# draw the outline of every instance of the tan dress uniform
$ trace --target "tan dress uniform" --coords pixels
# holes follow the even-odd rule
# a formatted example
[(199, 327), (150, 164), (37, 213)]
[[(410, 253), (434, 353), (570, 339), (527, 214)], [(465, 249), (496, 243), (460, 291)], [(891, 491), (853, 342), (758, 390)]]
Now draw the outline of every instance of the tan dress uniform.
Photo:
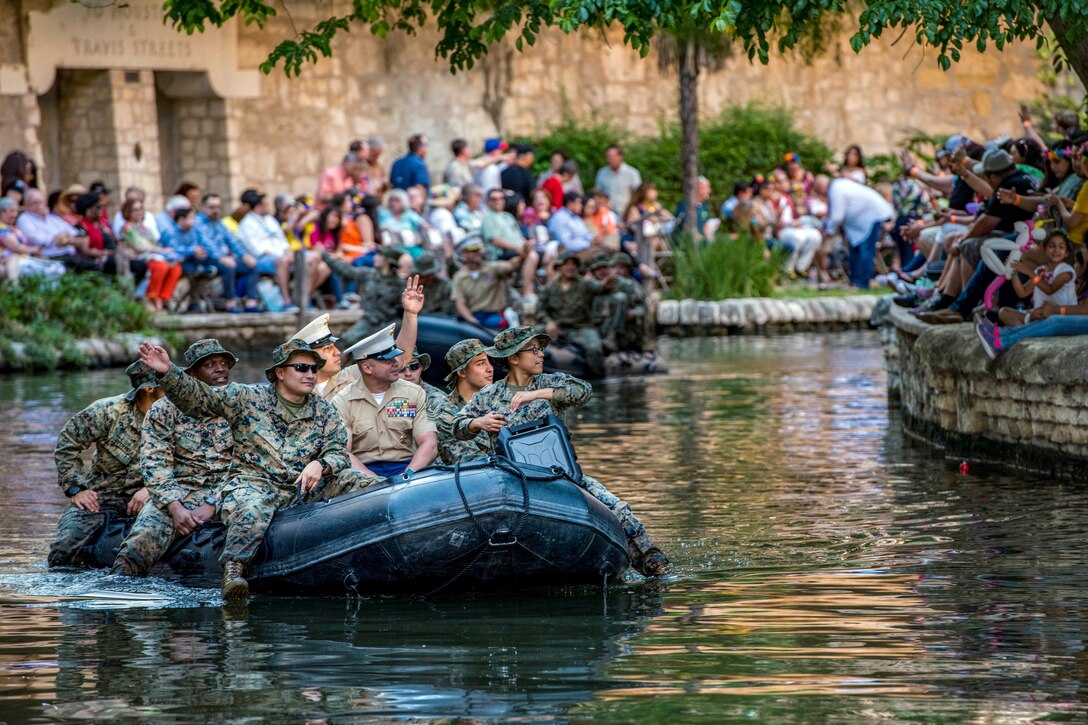
[(472, 312), (500, 312), (506, 308), (508, 299), (507, 278), (518, 269), (510, 262), (484, 262), (479, 270), (474, 272), (467, 267), (463, 267), (453, 276), (451, 297), (455, 301), (463, 299)]
[(371, 463), (390, 462), (407, 463), (413, 456), (417, 448), (415, 438), (429, 432), (436, 432), (436, 426), (427, 412), (427, 394), (420, 386), (400, 380), (391, 384), (379, 405), (360, 379), (358, 382), (341, 391), (332, 401), (333, 406), (344, 420), (349, 432), (348, 449), (365, 465), (379, 475), (385, 475), (379, 466), (371, 467)]

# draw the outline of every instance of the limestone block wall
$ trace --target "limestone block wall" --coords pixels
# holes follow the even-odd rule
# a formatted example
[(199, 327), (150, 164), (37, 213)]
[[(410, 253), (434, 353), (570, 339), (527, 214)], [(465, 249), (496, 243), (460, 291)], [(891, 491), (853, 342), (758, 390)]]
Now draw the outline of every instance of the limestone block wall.
[(952, 449), (1085, 480), (1088, 469), (1088, 406), (1084, 394), (1088, 380), (1088, 338), (1072, 337), (1029, 340), (1019, 343), (993, 362), (985, 355), (971, 325), (928, 326), (900, 309), (892, 307), (885, 320), (885, 354), (890, 395), (900, 401), (912, 430)]
[(69, 141), (60, 146), (59, 162), (62, 168), (77, 170), (63, 179), (63, 184), (79, 182), (85, 185), (100, 179), (113, 186), (118, 185), (119, 174), (112, 99), (111, 70), (67, 70), (58, 73), (57, 83), (63, 88), (58, 101), (59, 135)]
[(150, 210), (160, 209), (162, 204), (160, 168), (160, 129), (157, 121), (154, 79), (153, 71), (133, 71), (111, 70), (109, 74), (113, 117), (113, 135), (116, 157), (116, 176), (106, 179), (116, 191), (115, 198), (120, 202), (124, 186), (138, 186), (146, 191), (145, 205)]

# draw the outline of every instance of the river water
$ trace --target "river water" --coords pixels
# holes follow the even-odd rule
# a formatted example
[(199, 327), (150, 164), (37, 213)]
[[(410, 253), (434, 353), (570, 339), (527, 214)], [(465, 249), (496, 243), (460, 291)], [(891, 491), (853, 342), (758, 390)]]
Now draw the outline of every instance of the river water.
[[(94, 399), (126, 388), (120, 371), (0, 379), (0, 492), (0, 722), (77, 720), (357, 722), (377, 719), (452, 718), (546, 721), (985, 722), (1085, 720), (1088, 676), (1088, 556), (1083, 535), (1088, 499), (1085, 489), (973, 463), (968, 475), (938, 451), (905, 437), (897, 412), (886, 400), (880, 348), (874, 333), (850, 333), (694, 340), (665, 344), (673, 369), (668, 377), (604, 383), (572, 423), (583, 466), (631, 504), (673, 559), (676, 574), (662, 581), (630, 580), (613, 588), (515, 596), (457, 596), (436, 601), (255, 598), (244, 613), (221, 609), (216, 593), (150, 580), (140, 588), (147, 601), (119, 602), (87, 592), (117, 588), (107, 576), (45, 572), (45, 552), (63, 503), (51, 462), (55, 433), (69, 415)], [(256, 381), (259, 366), (242, 364), (235, 380)]]

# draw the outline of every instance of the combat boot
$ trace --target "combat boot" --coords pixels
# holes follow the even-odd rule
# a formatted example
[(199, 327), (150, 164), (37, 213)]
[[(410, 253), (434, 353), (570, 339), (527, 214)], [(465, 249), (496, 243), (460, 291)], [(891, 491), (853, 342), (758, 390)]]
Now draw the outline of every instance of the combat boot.
[(244, 566), (242, 562), (230, 560), (224, 563), (222, 590), (222, 595), (225, 600), (241, 600), (247, 598), (249, 593), (248, 583), (243, 577)]
[(118, 556), (115, 560), (110, 571), (111, 575), (119, 575), (131, 577), (139, 577), (141, 574), (133, 563), (125, 557)]
[(636, 568), (643, 575), (649, 577), (656, 577), (666, 575), (670, 573), (670, 563), (668, 557), (660, 550), (655, 547), (645, 553), (640, 563)]

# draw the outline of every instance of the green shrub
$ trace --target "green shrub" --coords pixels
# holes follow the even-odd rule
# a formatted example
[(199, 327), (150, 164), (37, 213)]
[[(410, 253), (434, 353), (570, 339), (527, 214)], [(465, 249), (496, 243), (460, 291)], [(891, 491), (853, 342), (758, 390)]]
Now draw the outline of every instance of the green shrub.
[(736, 239), (719, 239), (710, 243), (692, 243), (690, 238), (682, 238), (673, 245), (674, 280), (667, 295), (674, 299), (719, 300), (740, 297), (764, 297), (772, 295), (777, 276), (784, 260), (780, 253), (775, 253), (766, 259), (764, 243), (743, 234)]
[(9, 346), (11, 341), (25, 343), (28, 364), (31, 369), (51, 370), (59, 364), (69, 367), (82, 367), (87, 361), (72, 343), (75, 339), (91, 337), (110, 337), (123, 332), (151, 332), (151, 316), (140, 303), (132, 299), (130, 290), (96, 274), (68, 275), (53, 280), (37, 277), (23, 277), (15, 284), (8, 282), (0, 283), (0, 336)]
[[(795, 128), (792, 115), (785, 109), (751, 103), (724, 110), (717, 118), (703, 119), (700, 125), (700, 169), (713, 186), (712, 209), (730, 195), (735, 182), (749, 181), (757, 174), (765, 174), (784, 165), (783, 157), (786, 152), (797, 152), (808, 169), (819, 172), (832, 157), (832, 151), (819, 140), (802, 133)], [(563, 150), (578, 163), (582, 180), (587, 189), (592, 186), (596, 172), (603, 165), (606, 147), (617, 142), (624, 147), (627, 162), (639, 170), (644, 180), (657, 184), (660, 198), (667, 207), (675, 208), (683, 195), (680, 161), (680, 132), (678, 124), (664, 124), (654, 137), (636, 137), (596, 118), (581, 123), (568, 115), (544, 135), (517, 140), (532, 143), (538, 151), (537, 171), (545, 170), (552, 151)]]

